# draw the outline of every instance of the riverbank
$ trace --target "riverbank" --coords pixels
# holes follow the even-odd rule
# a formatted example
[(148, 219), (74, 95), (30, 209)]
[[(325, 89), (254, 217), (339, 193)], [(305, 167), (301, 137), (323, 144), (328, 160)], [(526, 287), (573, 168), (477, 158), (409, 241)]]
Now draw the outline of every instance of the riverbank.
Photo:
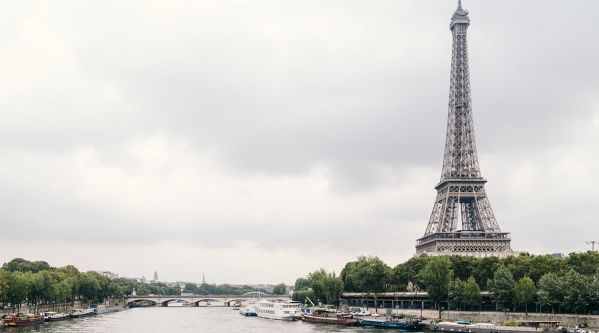
[(38, 314), (42, 312), (52, 311), (57, 312), (67, 312), (72, 309), (86, 309), (91, 307), (91, 305), (96, 305), (104, 307), (108, 310), (112, 312), (123, 310), (123, 304), (122, 300), (106, 300), (108, 301), (98, 304), (91, 304), (88, 302), (75, 301), (70, 303), (52, 304), (41, 305), (23, 306), (19, 308), (0, 308), (0, 316), (6, 314), (13, 314), (18, 312), (25, 313), (29, 313)]
[[(539, 313), (501, 312), (455, 311), (442, 311), (441, 315), (441, 319), (447, 321), (455, 321), (461, 319), (467, 319), (476, 322), (487, 322), (500, 323), (507, 320), (511, 320), (522, 321), (526, 320), (549, 321), (559, 321), (562, 326), (572, 328), (579, 324), (585, 324), (590, 328), (594, 330), (599, 330), (599, 315), (586, 315)], [(428, 319), (439, 319), (439, 312), (435, 310), (426, 309), (422, 311), (418, 309), (393, 309), (392, 314), (407, 314), (415, 316), (422, 316)], [(387, 309), (380, 309), (368, 308), (369, 311), (385, 314)], [(367, 308), (361, 308), (366, 310)]]

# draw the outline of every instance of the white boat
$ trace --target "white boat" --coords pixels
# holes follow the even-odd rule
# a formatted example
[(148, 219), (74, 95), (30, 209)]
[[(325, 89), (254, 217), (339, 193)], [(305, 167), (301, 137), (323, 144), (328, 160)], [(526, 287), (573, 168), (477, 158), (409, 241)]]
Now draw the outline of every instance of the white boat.
[(256, 313), (258, 317), (270, 319), (285, 320), (295, 320), (301, 317), (301, 311), (299, 302), (291, 301), (260, 301), (257, 305)]
[(239, 309), (239, 313), (245, 316), (257, 316), (257, 307), (256, 303), (245, 303), (244, 305), (243, 303)]
[(39, 314), (44, 317), (45, 321), (57, 321), (66, 319), (70, 318), (69, 314), (64, 313), (60, 313), (48, 311), (49, 312), (43, 312)]

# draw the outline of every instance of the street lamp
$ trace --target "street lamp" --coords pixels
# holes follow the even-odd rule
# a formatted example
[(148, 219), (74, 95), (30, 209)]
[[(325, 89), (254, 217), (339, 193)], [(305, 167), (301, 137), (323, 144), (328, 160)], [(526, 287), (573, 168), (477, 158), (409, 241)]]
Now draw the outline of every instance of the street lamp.
[(591, 251), (594, 252), (595, 252), (595, 244), (598, 244), (599, 242), (594, 240), (592, 241), (587, 241), (585, 242), (586, 244), (591, 245)]

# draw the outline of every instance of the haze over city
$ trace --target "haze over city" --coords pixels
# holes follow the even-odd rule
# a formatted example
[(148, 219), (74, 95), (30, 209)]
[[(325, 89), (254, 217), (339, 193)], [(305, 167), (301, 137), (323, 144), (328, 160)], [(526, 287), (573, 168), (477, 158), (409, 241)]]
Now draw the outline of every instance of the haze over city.
[[(209, 283), (291, 283), (298, 277), (321, 267), (339, 272), (345, 263), (360, 255), (377, 255), (393, 266), (414, 255), (415, 240), (423, 235), (430, 215), (443, 160), (451, 47), (448, 13), (455, 11), (455, 1), (291, 1), (216, 1), (45, 2), (31, 1), (5, 2), (0, 5), (0, 155), (1, 262), (17, 257), (47, 261), (53, 266), (73, 264), (84, 270), (108, 270), (131, 278), (158, 272), (161, 280), (201, 281), (204, 272)], [(597, 1), (495, 1), (468, 1), (467, 8), (473, 15), (468, 37), (474, 113), (480, 166), (500, 229), (511, 233), (513, 248), (539, 254), (588, 250), (585, 241), (598, 239), (597, 177), (590, 177), (599, 167), (599, 86)]]

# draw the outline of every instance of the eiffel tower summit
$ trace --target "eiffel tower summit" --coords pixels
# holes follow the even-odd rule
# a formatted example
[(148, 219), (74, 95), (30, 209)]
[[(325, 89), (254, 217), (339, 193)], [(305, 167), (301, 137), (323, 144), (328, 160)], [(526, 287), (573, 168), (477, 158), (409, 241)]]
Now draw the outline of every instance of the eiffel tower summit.
[(486, 181), (481, 175), (476, 149), (471, 99), (467, 39), (467, 30), (470, 24), (469, 13), (463, 9), (460, 0), (457, 9), (452, 17), (450, 27), (453, 39), (447, 130), (443, 166), (440, 181), (435, 188), (437, 195), (426, 231), (423, 237), (417, 240), (416, 254), (441, 255), (459, 255), (483, 257), (488, 256), (504, 257), (512, 254), (510, 234), (500, 230), (484, 188)]

